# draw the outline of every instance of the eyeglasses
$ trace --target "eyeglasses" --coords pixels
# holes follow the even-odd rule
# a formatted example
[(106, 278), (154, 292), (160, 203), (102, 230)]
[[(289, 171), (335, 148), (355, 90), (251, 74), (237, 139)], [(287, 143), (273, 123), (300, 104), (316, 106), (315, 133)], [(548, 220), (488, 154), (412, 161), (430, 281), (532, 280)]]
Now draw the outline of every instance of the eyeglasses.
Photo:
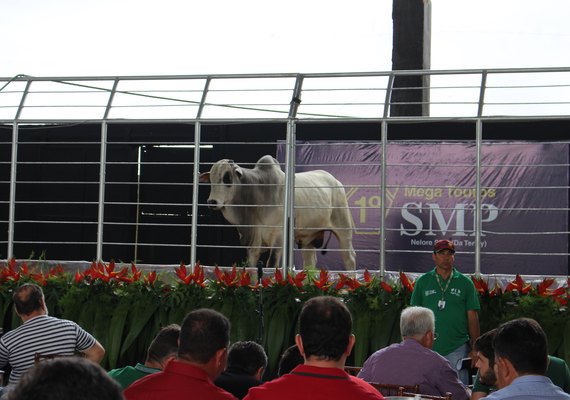
[(434, 332), (433, 335), (434, 340), (437, 340), (438, 336), (438, 333)]

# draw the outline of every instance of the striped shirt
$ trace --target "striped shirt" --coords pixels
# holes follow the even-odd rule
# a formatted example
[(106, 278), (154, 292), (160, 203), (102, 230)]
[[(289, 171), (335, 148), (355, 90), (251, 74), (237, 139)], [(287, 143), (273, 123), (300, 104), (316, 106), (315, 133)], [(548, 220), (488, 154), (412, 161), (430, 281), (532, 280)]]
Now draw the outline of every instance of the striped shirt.
[(12, 369), (9, 382), (10, 385), (17, 383), (25, 372), (34, 365), (34, 356), (36, 352), (46, 355), (52, 354), (65, 355), (73, 355), (75, 351), (85, 351), (94, 346), (96, 342), (95, 338), (80, 327), (74, 322), (44, 315), (40, 315), (29, 320), (14, 330), (8, 332), (0, 338), (0, 366), (11, 365)]

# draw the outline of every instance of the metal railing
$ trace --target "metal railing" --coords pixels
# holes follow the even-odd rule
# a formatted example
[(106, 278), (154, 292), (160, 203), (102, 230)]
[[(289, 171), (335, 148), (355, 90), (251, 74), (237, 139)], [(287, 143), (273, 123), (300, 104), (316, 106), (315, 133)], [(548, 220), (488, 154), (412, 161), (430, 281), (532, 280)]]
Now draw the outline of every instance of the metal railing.
[[(105, 228), (114, 225), (152, 226), (165, 224), (139, 221), (142, 206), (176, 207), (191, 206), (190, 221), (180, 225), (190, 233), (190, 264), (197, 262), (198, 235), (200, 208), (198, 179), (204, 156), (204, 147), (220, 144), (209, 139), (208, 129), (213, 126), (249, 123), (285, 124), (281, 139), (285, 144), (283, 167), (286, 173), (285, 212), (282, 225), (283, 237), (294, 244), (293, 205), (294, 170), (299, 166), (295, 157), (298, 127), (305, 124), (332, 123), (377, 123), (382, 173), (377, 182), (380, 199), (378, 207), (382, 216), (391, 210), (387, 197), (391, 188), (386, 175), (388, 169), (397, 165), (388, 161), (389, 133), (391, 125), (422, 122), (459, 121), (474, 123), (475, 166), (474, 199), (474, 241), (475, 271), (480, 272), (481, 238), (486, 233), (482, 226), (481, 193), (488, 185), (482, 185), (481, 170), (492, 166), (482, 164), (484, 123), (491, 121), (537, 121), (570, 119), (570, 68), (403, 71), (324, 74), (271, 74), (97, 77), (42, 77), (20, 76), (0, 79), (0, 123), (10, 132), (0, 144), (6, 151), (0, 163), (9, 170), (9, 176), (0, 183), (7, 185), (8, 197), (0, 200), (7, 208), (4, 218), (0, 212), (0, 224), (6, 225), (6, 258), (14, 256), (14, 246), (20, 242), (47, 244), (63, 243), (95, 248), (94, 258), (104, 259), (104, 247), (129, 245), (117, 240), (106, 241)], [(146, 186), (176, 186), (191, 189), (190, 197), (180, 201), (141, 202), (137, 194), (136, 201), (112, 200), (105, 189), (113, 185), (140, 189)], [(96, 233), (92, 241), (61, 240), (51, 241), (44, 237), (18, 239), (15, 235), (17, 227), (38, 223), (42, 224), (91, 226)], [(191, 167), (191, 173), (179, 181), (163, 182), (158, 180), (145, 182), (137, 178), (124, 181), (107, 179), (110, 168), (142, 168), (153, 164)], [(128, 124), (173, 124), (189, 124), (188, 137), (174, 141), (121, 139), (116, 127)], [(134, 144), (141, 153), (146, 146), (184, 146), (193, 150), (191, 160), (173, 161), (122, 161), (113, 153)], [(17, 212), (25, 206), (47, 205), (51, 202), (97, 209), (85, 213), (90, 217), (73, 220), (37, 220)], [(47, 169), (58, 166), (98, 170), (85, 173), (89, 179), (68, 181), (18, 180), (19, 172), (26, 168)], [(22, 185), (45, 187), (65, 186), (67, 191), (76, 186), (86, 193), (81, 199), (59, 199), (37, 201), (17, 197)], [(52, 145), (90, 151), (92, 160), (47, 160), (26, 154), (25, 147)], [(72, 127), (76, 125), (98, 125), (100, 129), (91, 133), (89, 140), (82, 138), (57, 140), (46, 137), (39, 140), (34, 138), (39, 130), (62, 126)], [(430, 88), (393, 88), (394, 79), (405, 75), (429, 76)], [(428, 102), (391, 103), (391, 96), (394, 90), (426, 91)], [(114, 207), (136, 207), (136, 221), (127, 223), (109, 221), (104, 214)], [(391, 117), (391, 108), (419, 104), (429, 110), (429, 115)], [(386, 269), (386, 255), (398, 249), (387, 249), (385, 240), (379, 240), (378, 251), (380, 270)], [(188, 247), (187, 243), (146, 242), (138, 245)], [(294, 257), (293, 246), (286, 246), (283, 265), (290, 266)], [(378, 218), (380, 237), (394, 228), (386, 225), (385, 218)], [(495, 234), (526, 235), (533, 231), (523, 232), (504, 232)], [(568, 235), (566, 231), (542, 232), (552, 235)], [(551, 168), (556, 165), (546, 163), (536, 168)], [(548, 190), (548, 187), (533, 187), (532, 190)], [(561, 212), (568, 212), (567, 206), (559, 208)], [(533, 208), (519, 207), (529, 212)], [(91, 185), (97, 192), (87, 190)], [(567, 255), (567, 249), (558, 253)]]

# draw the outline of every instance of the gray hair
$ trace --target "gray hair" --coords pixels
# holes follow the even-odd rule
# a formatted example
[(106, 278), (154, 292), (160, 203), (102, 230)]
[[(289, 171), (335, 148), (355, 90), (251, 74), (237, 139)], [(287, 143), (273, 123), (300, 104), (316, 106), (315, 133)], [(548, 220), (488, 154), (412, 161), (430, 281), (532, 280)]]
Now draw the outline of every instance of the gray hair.
[(425, 307), (411, 306), (402, 311), (400, 319), (400, 329), (402, 337), (421, 337), (426, 333), (435, 329), (435, 317), (433, 311)]

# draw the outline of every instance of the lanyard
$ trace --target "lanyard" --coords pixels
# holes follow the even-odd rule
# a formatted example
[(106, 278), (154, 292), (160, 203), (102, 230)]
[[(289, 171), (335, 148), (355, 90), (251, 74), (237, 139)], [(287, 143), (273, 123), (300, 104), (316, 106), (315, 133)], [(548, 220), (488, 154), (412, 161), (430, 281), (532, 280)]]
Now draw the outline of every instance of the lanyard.
[(451, 274), (446, 284), (445, 288), (444, 289), (440, 281), (441, 278), (439, 274), (436, 272), (436, 280), (442, 292), (441, 299), (441, 300), (445, 300), (445, 293), (449, 287), (450, 284), (452, 279), (452, 275)]

